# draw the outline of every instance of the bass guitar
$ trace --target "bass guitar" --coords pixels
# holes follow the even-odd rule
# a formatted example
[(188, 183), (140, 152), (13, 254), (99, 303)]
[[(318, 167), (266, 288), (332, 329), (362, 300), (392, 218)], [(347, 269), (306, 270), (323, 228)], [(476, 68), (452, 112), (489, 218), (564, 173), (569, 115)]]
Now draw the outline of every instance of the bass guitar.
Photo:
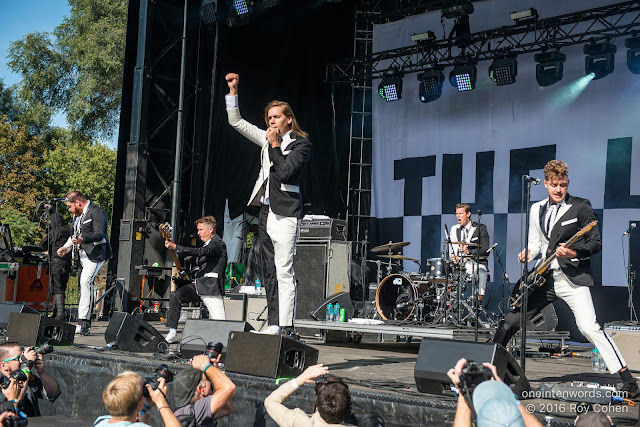
[[(77, 271), (78, 267), (79, 259), (79, 245), (74, 244), (72, 247), (71, 263), (71, 267), (73, 271)], [(76, 230), (74, 233), (73, 237), (77, 239), (78, 238), (80, 237), (80, 231)]]
[[(517, 283), (512, 294), (509, 305), (512, 310), (522, 306), (523, 294), (526, 289), (527, 295), (528, 296), (536, 289), (542, 286), (547, 280), (542, 276), (548, 269), (551, 264), (557, 257), (555, 251), (553, 254), (539, 263), (527, 277), (524, 285), (521, 278)], [(570, 248), (575, 242), (579, 238), (590, 231), (598, 222), (594, 220), (576, 233), (565, 243), (565, 247)]]
[[(169, 249), (173, 261), (177, 271), (177, 275), (172, 277), (172, 279), (177, 285), (181, 285), (190, 282), (191, 280), (187, 271), (182, 268), (179, 258), (177, 254), (174, 249)], [(172, 226), (167, 222), (166, 222), (158, 227), (162, 234), (162, 237), (167, 241), (171, 241)]]

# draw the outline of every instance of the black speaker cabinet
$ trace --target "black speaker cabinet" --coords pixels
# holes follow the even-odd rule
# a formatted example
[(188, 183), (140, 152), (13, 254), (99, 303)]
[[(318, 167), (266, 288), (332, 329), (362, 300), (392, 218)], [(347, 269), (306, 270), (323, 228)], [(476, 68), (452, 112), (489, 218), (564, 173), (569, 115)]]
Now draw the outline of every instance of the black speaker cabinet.
[(351, 300), (350, 294), (346, 292), (342, 292), (331, 295), (327, 298), (317, 307), (310, 312), (310, 316), (314, 319), (320, 321), (326, 321), (326, 307), (328, 303), (334, 304), (337, 302), (340, 306), (341, 310), (343, 307), (346, 311), (347, 320), (353, 317), (354, 313), (354, 309), (353, 304)]
[(187, 359), (204, 352), (208, 343), (211, 342), (215, 343), (219, 342), (223, 344), (223, 353), (227, 352), (229, 333), (233, 331), (242, 332), (247, 332), (254, 329), (249, 323), (242, 321), (227, 321), (202, 319), (196, 320), (192, 319), (188, 319), (185, 324), (182, 336), (180, 348), (181, 356)]
[(318, 350), (298, 341), (279, 335), (264, 335), (247, 332), (230, 332), (225, 366), (227, 371), (269, 378), (291, 378), (300, 375), (307, 367), (317, 364), (318, 356)]
[(40, 345), (47, 341), (52, 345), (57, 346), (69, 346), (73, 344), (75, 333), (75, 326), (60, 320), (44, 317), (39, 314), (14, 312), (10, 314), (7, 330), (7, 342), (16, 342), (25, 347), (35, 347)]
[(443, 394), (451, 391), (452, 384), (446, 373), (455, 365), (458, 360), (464, 357), (469, 361), (473, 361), (479, 364), (488, 362), (496, 366), (497, 372), (503, 382), (509, 386), (515, 394), (521, 396), (522, 392), (530, 390), (530, 385), (525, 375), (520, 367), (510, 354), (500, 345), (491, 343), (480, 343), (430, 339), (423, 338), (419, 351), (414, 373), (415, 381), (419, 392), (437, 394)]
[(145, 353), (151, 353), (160, 351), (164, 351), (168, 348), (168, 344), (159, 332), (147, 322), (136, 316), (121, 312), (114, 312), (112, 316), (105, 332), (105, 342), (110, 343), (115, 342), (118, 349), (126, 351)]
[(7, 328), (9, 322), (10, 314), (13, 313), (24, 313), (39, 314), (38, 311), (24, 304), (12, 304), (4, 303), (0, 305), (0, 328)]

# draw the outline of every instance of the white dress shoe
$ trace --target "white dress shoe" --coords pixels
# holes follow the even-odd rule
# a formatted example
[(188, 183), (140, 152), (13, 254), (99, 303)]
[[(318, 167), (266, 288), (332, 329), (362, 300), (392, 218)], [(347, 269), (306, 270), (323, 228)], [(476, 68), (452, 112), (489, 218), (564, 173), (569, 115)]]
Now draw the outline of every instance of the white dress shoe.
[(256, 334), (275, 335), (278, 335), (280, 331), (280, 326), (276, 325), (271, 325), (266, 328), (260, 331), (253, 330), (249, 331)]
[(170, 344), (177, 343), (178, 341), (177, 333), (170, 332), (165, 336), (165, 340)]

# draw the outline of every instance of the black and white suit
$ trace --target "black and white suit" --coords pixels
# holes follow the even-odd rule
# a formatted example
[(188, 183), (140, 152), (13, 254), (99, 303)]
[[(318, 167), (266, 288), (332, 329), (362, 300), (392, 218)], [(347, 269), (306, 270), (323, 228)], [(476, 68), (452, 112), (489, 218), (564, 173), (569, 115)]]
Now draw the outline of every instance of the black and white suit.
[[(78, 271), (80, 294), (78, 309), (78, 319), (89, 321), (91, 317), (91, 311), (93, 295), (93, 280), (98, 271), (107, 259), (111, 258), (111, 247), (107, 235), (107, 216), (105, 211), (97, 205), (88, 201), (80, 216), (75, 216), (70, 232), (82, 238), (82, 242), (79, 246), (79, 266)], [(68, 251), (72, 252), (73, 244), (70, 237), (64, 246)]]
[[(545, 284), (529, 296), (527, 314), (529, 319), (541, 311), (544, 307), (558, 298), (564, 300), (573, 311), (579, 331), (596, 347), (611, 373), (618, 372), (626, 363), (612, 339), (603, 332), (597, 321), (589, 287), (594, 284), (590, 271), (590, 257), (601, 251), (601, 239), (597, 226), (578, 239), (571, 247), (577, 254), (576, 258), (558, 258), (549, 266)], [(567, 194), (563, 202), (555, 206), (545, 199), (532, 205), (530, 214), (529, 245), (531, 258), (542, 257), (538, 263), (555, 253), (558, 244), (566, 242), (581, 229), (595, 220), (595, 214), (588, 200)], [(505, 345), (511, 337), (520, 328), (520, 309), (507, 314), (504, 320), (499, 326), (493, 341)]]
[(273, 148), (266, 138), (266, 131), (242, 119), (237, 104), (237, 96), (226, 96), (228, 120), (232, 127), (255, 144), (261, 147), (261, 167), (248, 204), (253, 205), (261, 205), (259, 238), (263, 256), (264, 282), (267, 298), (270, 325), (293, 326), (295, 297), (295, 283), (293, 265), (293, 258), (302, 210), (302, 200), (300, 190), (300, 184), (303, 170), (311, 155), (311, 144), (308, 139), (289, 132), (281, 138), (279, 147)]
[(227, 262), (227, 254), (225, 242), (217, 235), (215, 235), (201, 247), (196, 248), (176, 245), (176, 253), (194, 257), (194, 261), (198, 269), (193, 282), (183, 286), (172, 293), (167, 322), (168, 328), (177, 328), (180, 313), (181, 303), (186, 302), (195, 302), (201, 299), (207, 307), (210, 319), (226, 320), (223, 303), (225, 270)]
[[(451, 229), (451, 234), (450, 236), (453, 241), (465, 241), (469, 243), (474, 243), (480, 246), (468, 246), (469, 255), (475, 256), (478, 252), (482, 256), (486, 255), (490, 245), (490, 238), (485, 224), (480, 224), (479, 228), (477, 222), (471, 221), (466, 228), (466, 233), (463, 233), (463, 227), (459, 224), (454, 225)], [(488, 276), (488, 259), (479, 259), (478, 274), (478, 295), (484, 295)], [(475, 258), (469, 258), (464, 261), (465, 270), (470, 275), (475, 274)], [(453, 244), (450, 247), (450, 255), (459, 255), (461, 245)]]

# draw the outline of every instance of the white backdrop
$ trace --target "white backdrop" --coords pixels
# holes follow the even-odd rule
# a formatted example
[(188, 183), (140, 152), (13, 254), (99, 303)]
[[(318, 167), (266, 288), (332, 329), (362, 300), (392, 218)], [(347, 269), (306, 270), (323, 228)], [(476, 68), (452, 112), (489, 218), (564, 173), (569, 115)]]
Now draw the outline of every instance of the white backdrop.
[[(539, 87), (535, 79), (535, 63), (531, 54), (518, 57), (518, 73), (516, 84), (498, 87), (488, 78), (489, 61), (479, 62), (477, 85), (475, 91), (459, 93), (448, 83), (449, 67), (444, 71), (446, 80), (441, 98), (425, 105), (419, 101), (416, 73), (404, 76), (402, 100), (387, 103), (377, 95), (378, 79), (373, 84), (373, 125), (372, 216), (379, 219), (402, 218), (402, 239), (413, 243), (402, 250), (405, 256), (422, 259), (439, 256), (439, 252), (423, 253), (426, 239), (439, 245), (444, 237), (444, 224), (455, 225), (454, 207), (442, 207), (443, 191), (448, 192), (448, 183), (443, 181), (443, 155), (462, 155), (461, 202), (476, 203), (476, 152), (493, 152), (492, 212), (485, 212), (481, 221), (487, 225), (492, 242), (496, 241), (493, 225), (499, 215), (506, 228), (501, 231), (507, 270), (511, 278), (518, 277), (520, 268), (515, 255), (522, 248), (521, 215), (512, 207), (515, 196), (520, 199), (511, 186), (512, 209), (507, 209), (510, 193), (509, 178), (514, 176), (514, 150), (550, 146), (555, 150), (555, 158), (565, 160), (570, 168), (570, 194), (590, 199), (594, 208), (604, 218), (600, 225), (603, 236), (602, 281), (603, 286), (626, 286), (626, 279), (623, 261), (622, 236), (629, 222), (640, 219), (640, 78), (627, 69), (624, 39), (614, 40), (618, 48), (614, 72), (605, 78), (591, 82), (580, 91), (575, 83), (584, 76), (584, 56), (581, 45), (562, 50), (567, 55), (563, 81), (546, 88)], [(508, 13), (535, 6), (542, 18), (612, 3), (598, 0), (569, 1), (495, 0), (475, 3), (475, 13), (470, 16), (471, 32), (512, 24)], [(374, 51), (381, 51), (412, 44), (410, 34), (434, 31), (439, 39), (448, 34), (453, 21), (447, 19), (443, 30), (439, 12), (414, 16), (397, 22), (376, 26), (374, 30)], [(435, 175), (422, 178), (422, 190), (419, 213), (406, 212), (406, 180), (393, 178), (398, 172), (397, 160), (435, 156)], [(609, 196), (605, 207), (608, 147), (620, 147), (618, 138), (627, 138), (631, 148), (617, 157), (609, 154)], [(423, 219), (428, 216), (440, 216), (440, 235), (422, 230)], [(545, 186), (532, 187), (532, 203), (547, 196)], [(631, 159), (630, 172), (619, 175), (624, 169), (622, 159)], [(528, 174), (543, 179), (542, 170), (534, 166)], [(414, 272), (418, 266), (408, 261), (404, 269)]]

